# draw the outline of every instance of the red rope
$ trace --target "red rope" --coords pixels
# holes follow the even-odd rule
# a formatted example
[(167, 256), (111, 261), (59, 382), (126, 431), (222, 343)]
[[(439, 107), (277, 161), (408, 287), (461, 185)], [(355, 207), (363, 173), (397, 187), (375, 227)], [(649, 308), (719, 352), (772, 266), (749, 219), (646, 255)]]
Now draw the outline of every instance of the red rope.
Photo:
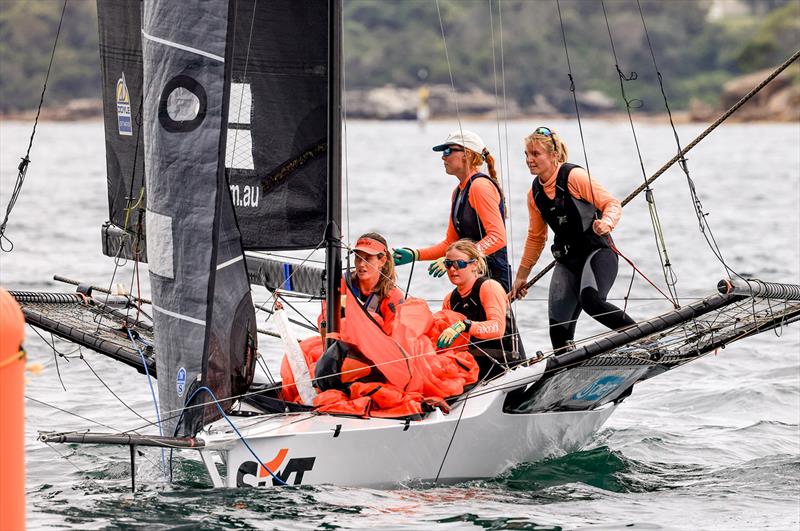
[(640, 275), (663, 296), (672, 303), (675, 309), (679, 309), (680, 307), (676, 300), (674, 300), (666, 294), (655, 284), (641, 271), (637, 268), (633, 262), (620, 252), (613, 242), (613, 240), (608, 236), (607, 241), (610, 247), (617, 255), (621, 257)]

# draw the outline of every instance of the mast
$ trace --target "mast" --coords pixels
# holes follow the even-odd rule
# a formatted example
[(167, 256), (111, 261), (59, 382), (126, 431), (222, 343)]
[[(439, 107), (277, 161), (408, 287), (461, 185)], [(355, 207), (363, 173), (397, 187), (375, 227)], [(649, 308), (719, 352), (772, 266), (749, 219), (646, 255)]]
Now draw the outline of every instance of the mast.
[(340, 317), (341, 299), (340, 295), (341, 277), (341, 142), (340, 134), (341, 122), (341, 0), (328, 0), (328, 97), (327, 164), (328, 193), (327, 200), (326, 257), (326, 311), (327, 332), (338, 332), (340, 328)]

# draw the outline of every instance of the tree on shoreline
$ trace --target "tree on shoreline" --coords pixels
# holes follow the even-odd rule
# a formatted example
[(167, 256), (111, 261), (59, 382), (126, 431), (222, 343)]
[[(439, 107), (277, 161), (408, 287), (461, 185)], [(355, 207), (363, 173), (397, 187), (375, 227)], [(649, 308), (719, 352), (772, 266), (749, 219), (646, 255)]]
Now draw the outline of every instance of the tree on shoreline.
[[(704, 0), (670, 1), (640, 0), (649, 34), (674, 109), (686, 108), (692, 98), (714, 105), (726, 80), (782, 62), (797, 47), (800, 30), (800, 2), (789, 0), (746, 0), (754, 11), (765, 15), (733, 16), (712, 21), (707, 18), (711, 2)], [(504, 83), (507, 96), (523, 108), (532, 104), (534, 96), (542, 96), (558, 110), (569, 112), (572, 106), (560, 25), (555, 2), (526, 0), (439, 0), (454, 84), (462, 92), (477, 87), (491, 94)], [(369, 89), (387, 84), (415, 89), (421, 83), (450, 85), (450, 71), (446, 60), (436, 4), (428, 0), (345, 0), (344, 49), (347, 89)], [(0, 113), (36, 108), (61, 10), (61, 2), (4, 0), (0, 5)], [(96, 4), (91, 1), (69, 2), (50, 79), (46, 104), (53, 104), (80, 97), (100, 98), (100, 77), (97, 44)], [(562, 0), (561, 7), (575, 80), (581, 90), (597, 90), (610, 96), (622, 108), (619, 85), (601, 2)], [(625, 84), (628, 97), (643, 100), (643, 112), (661, 112), (663, 105), (639, 13), (634, 0), (607, 0), (605, 4), (621, 70), (627, 75), (636, 70), (639, 81)], [(504, 69), (500, 69), (501, 36)]]

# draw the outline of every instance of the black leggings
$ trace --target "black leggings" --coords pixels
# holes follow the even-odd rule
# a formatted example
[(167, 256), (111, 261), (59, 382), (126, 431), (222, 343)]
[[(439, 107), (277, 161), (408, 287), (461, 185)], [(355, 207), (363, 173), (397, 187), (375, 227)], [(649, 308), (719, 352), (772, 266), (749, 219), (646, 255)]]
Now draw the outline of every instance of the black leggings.
[(615, 280), (618, 269), (618, 257), (611, 249), (605, 248), (592, 252), (582, 266), (572, 268), (560, 263), (556, 264), (550, 286), (549, 297), (549, 318), (551, 342), (554, 350), (562, 348), (574, 337), (578, 316), (582, 310), (610, 329), (619, 329), (636, 323), (623, 310), (606, 301), (606, 297)]

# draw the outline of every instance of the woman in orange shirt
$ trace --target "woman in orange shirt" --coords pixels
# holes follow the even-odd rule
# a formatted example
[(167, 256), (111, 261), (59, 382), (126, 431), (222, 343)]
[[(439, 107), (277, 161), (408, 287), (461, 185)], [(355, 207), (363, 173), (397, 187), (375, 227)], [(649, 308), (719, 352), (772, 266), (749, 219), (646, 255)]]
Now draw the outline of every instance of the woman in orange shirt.
[[(443, 276), (447, 270), (443, 267), (444, 255), (449, 245), (462, 238), (468, 238), (476, 242), (479, 251), (487, 257), (489, 277), (500, 283), (507, 292), (511, 289), (511, 269), (507, 258), (505, 220), (505, 204), (494, 166), (494, 160), (482, 140), (475, 132), (459, 130), (451, 133), (443, 143), (434, 147), (434, 151), (441, 152), (446, 173), (455, 176), (459, 182), (452, 195), (452, 203), (447, 231), (444, 240), (432, 246), (421, 249), (400, 248), (394, 249), (394, 261), (397, 266), (417, 260), (436, 260), (429, 267), (429, 274), (438, 277)], [(480, 171), (484, 163), (488, 164), (488, 175)]]
[(463, 239), (450, 244), (447, 249), (443, 263), (450, 281), (456, 288), (445, 297), (442, 308), (455, 311), (464, 315), (466, 319), (458, 321), (442, 332), (437, 341), (437, 348), (448, 348), (460, 334), (465, 332), (470, 334), (470, 350), (479, 365), (481, 377), (500, 370), (501, 364), (506, 364), (524, 359), (515, 325), (510, 313), (507, 293), (498, 282), (484, 276), (487, 268), (486, 261), (475, 243), (470, 240)]
[[(363, 308), (381, 317), (380, 325), (386, 334), (391, 334), (392, 326), (398, 305), (404, 301), (403, 291), (396, 287), (396, 275), (393, 262), (390, 258), (387, 243), (383, 236), (377, 233), (366, 233), (359, 237), (353, 249), (355, 266), (353, 271), (348, 279), (343, 279), (342, 292), (344, 297), (345, 281)], [(319, 318), (320, 331), (323, 337), (325, 336), (324, 328), (325, 304)]]
[(621, 204), (581, 167), (567, 162), (567, 148), (556, 132), (546, 127), (539, 127), (525, 139), (527, 165), (534, 178), (531, 189), (528, 193), (529, 228), (522, 259), (514, 281), (511, 298), (523, 298), (527, 293), (525, 285), (533, 265), (538, 261), (547, 238), (547, 226), (554, 231), (554, 242), (551, 248), (556, 264), (550, 284), (548, 307), (551, 343), (556, 351), (568, 345), (573, 340), (578, 317), (582, 309), (610, 329), (618, 329), (635, 323), (623, 310), (607, 302), (606, 297), (616, 277), (618, 269), (618, 258), (612, 247), (611, 232), (621, 218)]

